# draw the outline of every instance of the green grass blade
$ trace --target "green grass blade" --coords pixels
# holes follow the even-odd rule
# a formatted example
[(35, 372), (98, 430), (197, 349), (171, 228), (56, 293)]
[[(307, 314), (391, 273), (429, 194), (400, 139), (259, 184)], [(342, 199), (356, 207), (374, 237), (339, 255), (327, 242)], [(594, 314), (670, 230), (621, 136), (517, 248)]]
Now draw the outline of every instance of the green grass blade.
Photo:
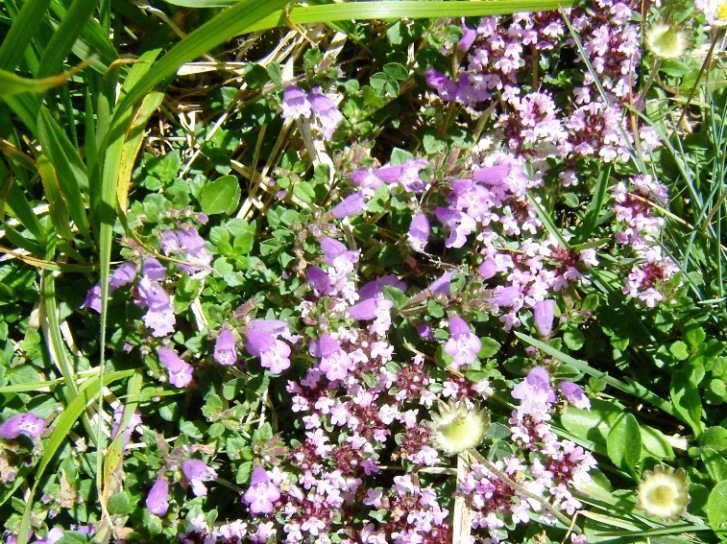
[[(427, 2), (417, 1), (380, 1), (373, 2), (357, 2), (329, 4), (320, 6), (296, 6), (289, 10), (290, 20), (296, 24), (321, 23), (346, 20), (400, 18), (412, 19), (419, 18), (438, 18), (480, 16), (525, 12), (555, 10), (572, 6), (573, 0), (491, 0), (487, 2), (472, 1), (431, 0)], [(236, 6), (240, 0), (164, 0), (168, 3), (179, 6), (197, 8), (214, 8)], [(278, 10), (263, 19), (249, 30), (262, 30), (286, 25), (285, 11)]]
[(35, 36), (38, 29), (46, 20), (45, 15), (51, 0), (27, 0), (14, 20), (8, 33), (0, 46), (0, 69), (13, 70), (19, 65), (26, 49)]
[(47, 235), (39, 220), (21, 189), (17, 184), (13, 184), (6, 197), (5, 204), (6, 209), (11, 212), (14, 217), (18, 219), (21, 223), (35, 239), (37, 242), (44, 243)]
[(62, 195), (56, 170), (45, 155), (40, 155), (37, 159), (37, 167), (44, 189), (45, 195), (49, 205), (49, 214), (54, 227), (58, 235), (70, 243), (74, 238), (70, 228), (70, 223), (68, 210), (66, 202)]
[(67, 201), (69, 214), (84, 237), (89, 238), (89, 226), (83, 194), (88, 194), (89, 183), (87, 170), (78, 152), (63, 130), (50, 115), (45, 107), (42, 107), (38, 118), (38, 137), (43, 150), (47, 155), (58, 173), (58, 178), (63, 198)]
[(55, 73), (61, 69), (64, 60), (68, 55), (77, 39), (86, 26), (94, 11), (98, 0), (75, 0), (68, 10), (60, 25), (56, 28), (52, 38), (48, 43), (42, 55), (37, 76), (41, 77), (48, 76)]
[(73, 75), (72, 71), (55, 76), (36, 79), (21, 77), (13, 73), (4, 70), (0, 70), (0, 98), (4, 98), (22, 93), (43, 93), (66, 82)]
[(610, 163), (603, 169), (599, 178), (593, 191), (593, 197), (586, 210), (582, 225), (578, 230), (574, 243), (578, 244), (586, 242), (593, 232), (598, 224), (606, 197), (611, 169)]

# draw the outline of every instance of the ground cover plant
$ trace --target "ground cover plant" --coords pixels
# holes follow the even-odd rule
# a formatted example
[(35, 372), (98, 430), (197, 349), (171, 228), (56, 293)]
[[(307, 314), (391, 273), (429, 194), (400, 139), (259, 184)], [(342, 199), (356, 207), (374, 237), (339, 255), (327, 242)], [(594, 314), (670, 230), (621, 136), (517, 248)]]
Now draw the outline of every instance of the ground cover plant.
[(656, 2), (644, 0), (375, 2), (178, 0), (148, 3), (45, 0), (7, 1), (0, 8), (0, 217), (0, 516), (3, 542), (362, 543), (720, 542), (727, 539), (727, 366), (725, 330), (726, 200), (724, 52), (727, 3), (715, 0)]

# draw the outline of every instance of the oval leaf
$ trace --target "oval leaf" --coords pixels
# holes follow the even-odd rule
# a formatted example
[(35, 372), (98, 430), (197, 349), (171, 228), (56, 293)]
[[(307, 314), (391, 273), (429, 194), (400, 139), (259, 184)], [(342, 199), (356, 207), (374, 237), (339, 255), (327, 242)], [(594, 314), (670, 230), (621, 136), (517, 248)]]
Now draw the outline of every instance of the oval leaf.
[(231, 214), (238, 206), (241, 194), (239, 183), (235, 176), (229, 175), (222, 177), (207, 184), (202, 190), (200, 197), (200, 204), (204, 213), (208, 215), (221, 214)]
[(638, 422), (633, 414), (624, 414), (618, 419), (609, 433), (607, 439), (607, 453), (612, 462), (619, 468), (632, 470), (640, 459), (642, 446), (641, 433)]
[(707, 503), (706, 511), (709, 523), (713, 530), (718, 533), (723, 537), (727, 536), (727, 481), (722, 481), (716, 485), (710, 493)]

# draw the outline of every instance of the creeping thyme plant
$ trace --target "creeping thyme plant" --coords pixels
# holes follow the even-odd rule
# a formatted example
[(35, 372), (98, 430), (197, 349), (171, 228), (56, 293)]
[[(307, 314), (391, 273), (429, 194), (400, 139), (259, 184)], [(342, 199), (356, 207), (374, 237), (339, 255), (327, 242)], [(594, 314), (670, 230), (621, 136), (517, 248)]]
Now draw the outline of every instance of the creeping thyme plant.
[(505, 2), (239, 2), (187, 0), (111, 6), (29, 2), (7, 1), (0, 11), (6, 37), (0, 46), (0, 189), (3, 226), (0, 236), (0, 517), (3, 543), (96, 542), (430, 544), (454, 543), (719, 542), (727, 537), (727, 369), (725, 329), (726, 207), (724, 53), (727, 2), (579, 0), (569, 5)]

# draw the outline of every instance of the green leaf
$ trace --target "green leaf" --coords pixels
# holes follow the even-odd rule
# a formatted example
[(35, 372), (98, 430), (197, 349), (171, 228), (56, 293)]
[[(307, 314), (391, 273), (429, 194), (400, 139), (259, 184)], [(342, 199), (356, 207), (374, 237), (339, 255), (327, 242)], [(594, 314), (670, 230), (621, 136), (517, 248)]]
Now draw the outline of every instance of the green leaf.
[(200, 204), (204, 213), (208, 215), (223, 214), (229, 215), (237, 209), (241, 194), (241, 190), (238, 179), (234, 176), (224, 176), (205, 185), (200, 196)]
[(112, 494), (108, 500), (108, 510), (111, 515), (127, 515), (130, 511), (130, 507), (128, 495), (123, 491)]
[(579, 329), (574, 329), (565, 331), (563, 335), (563, 340), (566, 346), (571, 350), (576, 351), (583, 347), (585, 340), (585, 336)]
[(484, 337), (486, 338), (481, 338), (481, 342), (482, 346), (477, 356), (484, 359), (492, 357), (500, 351), (501, 347), (500, 343), (493, 339), (488, 337)]
[(702, 409), (700, 393), (695, 382), (700, 373), (698, 369), (693, 368), (692, 365), (688, 365), (675, 372), (672, 376), (670, 394), (675, 411), (682, 416), (692, 429), (695, 435), (701, 435), (703, 426), (701, 421)]
[(641, 451), (642, 445), (640, 428), (637, 420), (633, 414), (627, 413), (619, 417), (609, 433), (607, 439), (607, 452), (610, 459), (617, 467), (633, 471), (634, 467), (641, 457)]
[(707, 503), (706, 511), (709, 524), (715, 532), (719, 532), (722, 537), (727, 536), (727, 481), (722, 481), (716, 485), (710, 493)]
[(727, 480), (727, 458), (721, 453), (709, 447), (703, 447), (700, 456), (711, 479), (716, 482), (721, 482)]
[(686, 344), (682, 341), (676, 341), (669, 347), (669, 351), (677, 360), (681, 361), (685, 360), (689, 358), (689, 352)]
[(401, 64), (392, 62), (384, 65), (383, 70), (386, 75), (390, 78), (395, 80), (402, 81), (406, 80), (409, 76), (407, 68)]
[(719, 426), (721, 427), (711, 427), (707, 428), (700, 438), (700, 445), (703, 446), (712, 448), (719, 452), (727, 451), (727, 428)]

